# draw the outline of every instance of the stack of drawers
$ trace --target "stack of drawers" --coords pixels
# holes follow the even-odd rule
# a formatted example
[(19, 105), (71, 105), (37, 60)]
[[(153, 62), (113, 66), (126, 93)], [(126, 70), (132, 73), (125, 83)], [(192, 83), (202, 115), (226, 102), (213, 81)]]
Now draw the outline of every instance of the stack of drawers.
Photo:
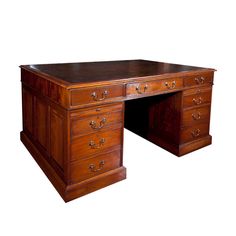
[(71, 152), (69, 178), (71, 184), (80, 182), (105, 172), (118, 168), (122, 165), (122, 156), (123, 134), (123, 103), (117, 103), (114, 105), (97, 106), (92, 108), (85, 108), (70, 112), (71, 132)]
[(180, 136), (180, 144), (184, 144), (194, 142), (202, 138), (210, 138), (209, 133), (210, 116), (211, 104), (212, 86), (213, 78), (211, 74), (206, 74), (204, 75), (187, 78), (184, 81), (185, 86), (191, 88), (183, 91), (182, 107), (182, 118)]

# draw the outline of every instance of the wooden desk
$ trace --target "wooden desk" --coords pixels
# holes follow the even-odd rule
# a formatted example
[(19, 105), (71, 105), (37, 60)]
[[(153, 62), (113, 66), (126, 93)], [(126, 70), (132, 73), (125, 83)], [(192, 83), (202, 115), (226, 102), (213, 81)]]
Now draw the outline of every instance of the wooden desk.
[(132, 131), (178, 156), (185, 154), (211, 144), (211, 138), (209, 134), (211, 99), (214, 69), (203, 68), (141, 60), (126, 61), (33, 65), (21, 66), (22, 95), (23, 107), (23, 130), (21, 134), (21, 140), (65, 201), (69, 201), (126, 178), (126, 170), (123, 164), (123, 131), (124, 127)]

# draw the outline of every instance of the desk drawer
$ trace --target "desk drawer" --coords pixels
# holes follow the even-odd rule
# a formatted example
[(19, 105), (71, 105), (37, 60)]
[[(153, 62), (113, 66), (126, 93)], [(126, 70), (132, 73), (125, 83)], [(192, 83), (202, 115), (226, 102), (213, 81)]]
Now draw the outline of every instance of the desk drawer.
[(114, 129), (110, 129), (106, 131), (100, 132), (96, 132), (92, 134), (80, 137), (73, 140), (72, 139), (71, 150), (71, 161), (80, 160), (81, 160), (90, 155), (93, 155), (107, 150), (113, 147), (120, 146), (122, 142), (122, 134), (123, 130), (122, 127), (121, 127)]
[(203, 106), (205, 107), (196, 108), (188, 110), (183, 111), (182, 126), (186, 126), (195, 125), (200, 123), (209, 122), (210, 116), (210, 106)]
[(107, 106), (102, 106), (91, 109), (84, 109), (80, 112), (73, 113), (71, 120), (71, 137), (74, 138), (77, 136), (83, 135), (95, 132), (96, 131), (102, 131), (107, 129), (111, 125), (121, 123), (123, 122), (123, 109), (122, 111), (123, 105), (121, 104), (117, 104), (119, 105)]
[(202, 93), (211, 91), (212, 87), (210, 86), (205, 86), (201, 87), (197, 87), (189, 89), (183, 91), (183, 95), (185, 96), (190, 95), (194, 95), (192, 94), (198, 95)]
[(181, 131), (180, 138), (182, 143), (183, 143), (195, 140), (202, 137), (207, 136), (209, 133), (209, 123), (203, 123), (205, 124), (200, 124), (193, 126), (185, 128), (184, 127)]
[(75, 89), (71, 90), (71, 106), (75, 106), (83, 104), (94, 103), (110, 101), (110, 100), (119, 98), (124, 96), (124, 86), (122, 85), (114, 85), (112, 86), (104, 86), (87, 88)]
[(121, 102), (117, 102), (119, 103), (114, 103), (111, 105), (102, 105), (96, 106), (98, 105), (88, 108), (77, 109), (70, 112), (70, 115), (71, 119), (83, 118), (96, 115), (100, 115), (106, 113), (108, 113), (118, 111), (122, 111), (123, 107), (123, 103)]
[(206, 104), (211, 102), (211, 89), (208, 90), (203, 92), (202, 92), (194, 94), (189, 94), (191, 95), (185, 96), (183, 98), (183, 104), (184, 108), (197, 106), (199, 105)]
[(197, 86), (208, 85), (213, 83), (213, 73), (210, 73), (206, 74), (200, 74), (195, 76), (185, 77), (184, 80), (184, 86)]
[(126, 89), (126, 95), (129, 96), (140, 96), (148, 94), (156, 93), (165, 91), (169, 91), (173, 90), (180, 89), (183, 87), (183, 82), (182, 78), (175, 78), (173, 79), (169, 79), (157, 81), (151, 81), (136, 83), (131, 83), (127, 84)]
[(78, 182), (95, 176), (100, 174), (120, 167), (121, 165), (121, 150), (119, 149), (105, 154), (104, 154), (93, 157), (82, 161), (71, 164), (71, 171), (70, 178), (72, 183)]

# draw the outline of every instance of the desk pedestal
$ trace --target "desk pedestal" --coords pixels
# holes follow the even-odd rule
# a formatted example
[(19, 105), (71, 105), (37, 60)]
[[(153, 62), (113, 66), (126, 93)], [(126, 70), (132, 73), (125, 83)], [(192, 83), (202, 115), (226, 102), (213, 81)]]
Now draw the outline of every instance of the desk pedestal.
[(211, 135), (209, 135), (211, 91), (211, 87), (202, 87), (200, 91), (197, 89), (193, 89), (157, 96), (127, 101), (126, 106), (125, 127), (131, 131), (167, 150), (177, 156), (181, 156), (198, 149), (211, 144)]

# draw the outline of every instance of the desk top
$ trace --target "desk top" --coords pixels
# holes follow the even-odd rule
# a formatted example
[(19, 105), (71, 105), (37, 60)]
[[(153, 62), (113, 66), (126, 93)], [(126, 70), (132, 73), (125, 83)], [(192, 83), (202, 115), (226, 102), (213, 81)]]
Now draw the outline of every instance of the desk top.
[(32, 71), (36, 73), (45, 75), (55, 79), (58, 79), (63, 82), (63, 80), (66, 84), (97, 83), (106, 81), (123, 80), (133, 78), (137, 78), (151, 76), (156, 76), (166, 74), (176, 74), (187, 72), (199, 71), (208, 70), (213, 70), (213, 69), (198, 67), (182, 65), (159, 62), (143, 60), (126, 60), (122, 61), (112, 61), (90, 62), (74, 63), (52, 64), (26, 65), (20, 67)]

